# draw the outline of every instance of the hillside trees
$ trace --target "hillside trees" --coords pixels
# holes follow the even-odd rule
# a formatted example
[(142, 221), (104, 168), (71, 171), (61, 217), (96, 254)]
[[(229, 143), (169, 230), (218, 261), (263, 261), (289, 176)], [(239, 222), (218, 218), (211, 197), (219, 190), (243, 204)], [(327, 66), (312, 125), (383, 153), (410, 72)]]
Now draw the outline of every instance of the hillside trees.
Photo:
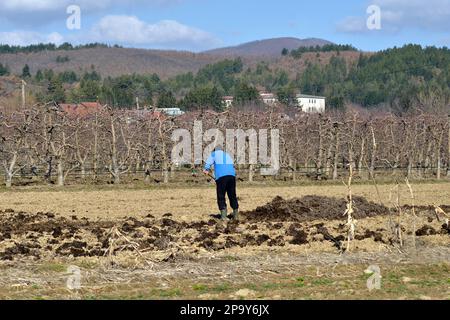
[(237, 104), (244, 104), (252, 102), (257, 102), (259, 99), (259, 94), (258, 90), (254, 87), (244, 82), (240, 82), (240, 83), (236, 85), (236, 87), (234, 97)]
[(7, 66), (0, 63), (0, 76), (6, 76), (10, 74), (9, 68)]
[(26, 46), (22, 46), (0, 45), (0, 54), (7, 53), (11, 54), (22, 53), (31, 53), (45, 51), (49, 51), (64, 50), (66, 51), (71, 50), (75, 50), (89, 48), (104, 47), (108, 47), (108, 45), (99, 43), (91, 43), (83, 45), (74, 46), (69, 43), (64, 43), (58, 46), (52, 43), (45, 44), (41, 43), (39, 44), (35, 44)]
[(27, 78), (31, 77), (30, 68), (28, 64), (27, 64), (23, 67), (22, 72), (22, 73), (21, 77), (23, 78)]
[(159, 95), (156, 106), (159, 108), (172, 108), (176, 106), (178, 104), (177, 103), (176, 99), (171, 91), (164, 91)]
[[(351, 102), (367, 108), (381, 106), (398, 113), (411, 112), (419, 109), (426, 112), (423, 107), (448, 110), (450, 102), (450, 50), (446, 48), (425, 47), (410, 45), (400, 48), (395, 48), (372, 54), (360, 53), (359, 58), (352, 64), (346, 55), (335, 55), (336, 48), (324, 46), (320, 49), (331, 53), (324, 62), (308, 58), (298, 63), (299, 69), (296, 76), (283, 65), (276, 67), (270, 62), (250, 63), (245, 69), (242, 59), (228, 59), (207, 65), (196, 72), (188, 72), (163, 81), (156, 75), (127, 75), (102, 78), (94, 67), (80, 75), (80, 71), (66, 71), (57, 74), (52, 70), (37, 70), (33, 82), (43, 88), (39, 101), (44, 102), (51, 100), (44, 97), (48, 84), (56, 77), (63, 83), (70, 102), (89, 101), (98, 101), (113, 107), (131, 108), (135, 106), (137, 97), (141, 105), (147, 106), (157, 104), (158, 96), (170, 91), (183, 108), (215, 108), (216, 102), (212, 103), (218, 92), (222, 95), (234, 95), (245, 89), (242, 84), (275, 93), (280, 93), (282, 104), (289, 104), (291, 99), (286, 94), (286, 90), (327, 97), (329, 107), (335, 109), (343, 109), (345, 103)], [(0, 75), (8, 75), (8, 69), (0, 64)], [(241, 101), (252, 101), (247, 97), (240, 97)], [(342, 50), (352, 50), (343, 45)], [(59, 92), (58, 101), (63, 97)], [(206, 92), (215, 88), (216, 92)], [(187, 106), (188, 101), (193, 105)]]
[(179, 105), (185, 110), (193, 110), (203, 108), (207, 108), (216, 111), (222, 111), (222, 95), (219, 90), (215, 87), (204, 87), (198, 88), (192, 90), (180, 101)]
[(65, 91), (63, 87), (63, 85), (60, 79), (56, 77), (53, 77), (50, 81), (48, 86), (47, 88), (48, 98), (47, 96), (47, 101), (53, 101), (57, 103), (61, 103), (65, 102)]

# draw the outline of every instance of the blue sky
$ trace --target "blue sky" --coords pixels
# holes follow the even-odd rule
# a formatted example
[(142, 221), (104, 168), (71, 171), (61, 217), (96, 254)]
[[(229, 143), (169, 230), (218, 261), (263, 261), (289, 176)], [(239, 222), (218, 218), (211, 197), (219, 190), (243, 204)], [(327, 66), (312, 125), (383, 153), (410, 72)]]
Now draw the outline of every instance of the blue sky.
[[(74, 43), (103, 42), (133, 47), (200, 51), (217, 47), (234, 45), (250, 41), (274, 37), (323, 38), (337, 43), (350, 44), (367, 51), (373, 51), (415, 42), (423, 45), (450, 46), (450, 0), (348, 0), (344, 1), (328, 0), (305, 1), (285, 0), (229, 0), (225, 1), (201, 0), (25, 0), (5, 0), (0, 3), (0, 43), (24, 45), (32, 43), (45, 42), (59, 43), (66, 41)], [(81, 30), (67, 30), (66, 21), (69, 16), (66, 12), (67, 7), (74, 4), (81, 8)], [(371, 4), (380, 7), (381, 30), (369, 30), (365, 24), (369, 16), (367, 9)]]

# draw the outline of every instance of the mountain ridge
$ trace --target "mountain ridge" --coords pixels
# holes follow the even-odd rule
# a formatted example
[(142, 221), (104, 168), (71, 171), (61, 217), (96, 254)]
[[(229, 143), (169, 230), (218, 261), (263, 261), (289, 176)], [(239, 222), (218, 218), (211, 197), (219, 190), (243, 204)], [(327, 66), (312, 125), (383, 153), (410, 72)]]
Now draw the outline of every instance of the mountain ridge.
[(233, 56), (259, 56), (272, 57), (272, 58), (280, 56), (281, 52), (285, 48), (289, 50), (297, 49), (301, 47), (308, 47), (323, 46), (329, 44), (333, 44), (333, 42), (318, 38), (309, 38), (301, 39), (293, 37), (280, 37), (278, 38), (272, 38), (253, 41), (240, 44), (239, 45), (213, 49), (201, 52), (207, 54)]
[(234, 47), (220, 48), (197, 53), (186, 51), (107, 47), (84, 48), (73, 50), (45, 50), (37, 52), (4, 53), (0, 54), (0, 63), (7, 66), (13, 74), (20, 75), (24, 66), (28, 64), (33, 75), (39, 70), (52, 69), (57, 73), (67, 71), (74, 71), (79, 74), (92, 70), (92, 66), (103, 76), (119, 76), (125, 74), (148, 74), (155, 73), (164, 79), (188, 72), (195, 72), (207, 65), (229, 58), (242, 57), (245, 64), (252, 64), (265, 60), (274, 61), (281, 57), (281, 52), (284, 47), (290, 50), (305, 46), (319, 46), (331, 43), (330, 41), (315, 38), (299, 39), (291, 37), (258, 40), (246, 43)]

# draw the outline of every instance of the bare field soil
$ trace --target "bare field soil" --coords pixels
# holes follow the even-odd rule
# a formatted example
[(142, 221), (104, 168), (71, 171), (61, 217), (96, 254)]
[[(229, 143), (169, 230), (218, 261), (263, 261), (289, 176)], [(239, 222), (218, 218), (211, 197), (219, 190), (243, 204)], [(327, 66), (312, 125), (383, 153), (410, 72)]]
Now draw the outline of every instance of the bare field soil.
[[(208, 214), (217, 213), (215, 188), (213, 184), (202, 187), (174, 187), (174, 186), (143, 189), (130, 187), (122, 187), (99, 190), (94, 187), (56, 188), (51, 189), (42, 187), (45, 191), (33, 188), (20, 188), (9, 191), (0, 192), (0, 210), (10, 209), (27, 212), (50, 212), (68, 217), (75, 215), (79, 217), (98, 218), (112, 218), (128, 216), (141, 216), (149, 214), (159, 217), (166, 213), (170, 213), (179, 220), (188, 221), (205, 218)], [(269, 202), (277, 196), (287, 199), (309, 195), (325, 196), (343, 198), (347, 195), (347, 188), (343, 185), (325, 185), (291, 186), (257, 184), (259, 185), (238, 185), (238, 195), (240, 202), (241, 210), (246, 211), (252, 210)], [(413, 184), (417, 205), (428, 205), (435, 204), (444, 205), (450, 203), (450, 182), (444, 183), (427, 183)], [(361, 184), (352, 186), (354, 194), (365, 198), (370, 201), (379, 202), (375, 186), (368, 184)], [(391, 206), (396, 197), (395, 184), (383, 184), (378, 187), (383, 205)], [(404, 205), (411, 204), (410, 196), (406, 186), (401, 185), (400, 204)], [(392, 201), (389, 200), (392, 192)]]
[[(356, 224), (355, 238), (351, 241), (350, 250), (346, 250), (345, 186), (330, 185), (312, 186), (241, 186), (239, 193), (243, 213), (239, 222), (222, 222), (215, 218), (215, 192), (213, 187), (140, 189), (129, 188), (101, 190), (90, 189), (54, 190), (19, 189), (0, 193), (0, 299), (52, 299), (56, 298), (79, 299), (100, 299), (121, 298), (144, 299), (443, 299), (450, 299), (450, 227), (444, 215), (435, 213), (433, 204), (440, 205), (445, 212), (450, 213), (450, 183), (429, 184), (413, 185), (416, 200), (413, 209), (408, 189), (402, 185), (398, 194), (393, 185), (379, 185), (381, 202), (373, 185), (357, 185), (353, 187)], [(371, 275), (364, 272), (371, 264), (381, 268), (382, 286), (380, 290), (369, 291), (366, 283)], [(81, 289), (70, 292), (66, 286), (69, 266), (79, 266), (81, 274)], [(398, 196), (400, 207), (393, 209)], [(398, 230), (404, 245), (399, 244)]]

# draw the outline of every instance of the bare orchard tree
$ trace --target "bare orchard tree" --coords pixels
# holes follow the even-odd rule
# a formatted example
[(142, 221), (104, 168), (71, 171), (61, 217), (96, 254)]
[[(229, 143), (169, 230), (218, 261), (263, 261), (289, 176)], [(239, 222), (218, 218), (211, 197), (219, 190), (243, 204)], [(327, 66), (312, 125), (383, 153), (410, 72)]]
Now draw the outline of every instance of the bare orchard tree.
[(163, 183), (165, 184), (169, 183), (169, 170), (171, 167), (171, 160), (169, 155), (171, 151), (170, 152), (171, 136), (172, 132), (176, 127), (174, 118), (168, 117), (161, 113), (157, 118), (158, 122), (157, 129), (158, 127), (157, 144), (159, 151), (161, 164), (161, 168), (163, 177)]
[[(43, 105), (18, 113), (0, 115), (0, 156), (1, 170), (5, 177), (5, 185), (12, 186), (12, 178), (24, 173), (29, 167), (34, 176), (44, 175), (50, 183), (56, 175), (58, 185), (64, 185), (70, 173), (77, 178), (92, 174), (95, 180), (103, 170), (111, 175), (113, 183), (120, 183), (125, 173), (137, 175), (143, 168), (145, 174), (144, 181), (167, 182), (174, 177), (177, 165), (170, 158), (172, 144), (171, 136), (174, 129), (187, 129), (192, 135), (195, 121), (202, 120), (203, 133), (210, 129), (218, 129), (225, 134), (227, 129), (242, 130), (245, 137), (245, 157), (248, 157), (250, 142), (255, 143), (254, 137), (249, 138), (249, 132), (256, 133), (262, 130), (279, 129), (280, 163), (282, 168), (287, 168), (292, 179), (297, 179), (297, 170), (303, 166), (309, 177), (321, 179), (329, 178), (338, 179), (340, 174), (351, 164), (356, 178), (366, 178), (362, 171), (367, 168), (371, 179), (378, 172), (386, 171), (407, 177), (434, 177), (441, 179), (446, 173), (450, 177), (450, 119), (439, 114), (419, 112), (407, 114), (401, 116), (381, 111), (372, 112), (353, 110), (346, 112), (328, 112), (322, 115), (304, 113), (299, 110), (290, 110), (277, 107), (250, 106), (240, 109), (230, 109), (222, 113), (203, 110), (188, 113), (179, 117), (170, 117), (160, 112), (111, 110), (106, 108), (81, 115), (53, 105)], [(257, 178), (257, 162), (238, 167), (247, 173), (249, 182)], [(150, 175), (153, 170), (161, 170), (162, 179), (158, 180)], [(193, 163), (192, 174), (197, 174)]]
[(95, 133), (92, 140), (91, 136), (92, 132), (96, 133), (96, 131), (91, 129), (92, 127), (92, 121), (78, 117), (73, 120), (74, 134), (74, 150), (77, 161), (79, 165), (82, 180), (86, 178), (86, 164), (89, 157), (92, 153), (92, 150), (96, 150), (96, 146), (98, 139)]
[(23, 113), (14, 113), (5, 117), (0, 115), (0, 122), (3, 130), (0, 133), (0, 156), (5, 172), (5, 184), (8, 189), (12, 186), (12, 178), (27, 166), (26, 160), (29, 150), (27, 147), (27, 142), (31, 134), (31, 124), (34, 120), (34, 112), (25, 112)]
[(79, 163), (76, 159), (75, 147), (74, 144), (75, 140), (76, 124), (68, 117), (66, 113), (62, 111), (57, 107), (49, 106), (39, 114), (41, 117), (39, 125), (41, 130), (37, 130), (37, 137), (41, 142), (42, 147), (41, 150), (45, 151), (45, 155), (49, 160), (49, 170), (48, 174), (50, 179), (52, 170), (53, 163), (56, 163), (57, 183), (58, 186), (64, 186), (67, 176), (75, 169), (79, 167)]
[(137, 121), (132, 114), (126, 112), (115, 110), (109, 110), (108, 114), (104, 119), (103, 128), (105, 131), (105, 143), (108, 147), (109, 155), (109, 171), (113, 179), (113, 184), (119, 184), (121, 181), (121, 176), (126, 173), (131, 169), (131, 158), (133, 149), (136, 142), (135, 138), (138, 132), (136, 129)]

